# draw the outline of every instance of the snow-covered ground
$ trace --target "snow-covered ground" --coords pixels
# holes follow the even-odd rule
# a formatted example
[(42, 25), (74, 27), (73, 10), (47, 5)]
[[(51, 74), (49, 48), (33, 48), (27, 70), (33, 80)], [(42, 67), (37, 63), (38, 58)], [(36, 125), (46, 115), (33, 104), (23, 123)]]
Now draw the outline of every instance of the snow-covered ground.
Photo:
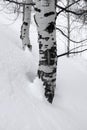
[(0, 130), (87, 130), (87, 61), (81, 58), (81, 57), (76, 58), (72, 58), (66, 59), (68, 58), (63, 57), (58, 60), (58, 65), (57, 84), (56, 93), (53, 104), (52, 105), (48, 103), (45, 99), (43, 95), (43, 89), (42, 85), (39, 81), (38, 83), (38, 77), (37, 79), (36, 74), (38, 66), (38, 50), (37, 37), (36, 30), (34, 25), (31, 26), (31, 42), (33, 46), (33, 48), (32, 52), (27, 51), (29, 50), (23, 51), (21, 45), (21, 40), (19, 39), (21, 22), (19, 19), (13, 24), (7, 19), (7, 15), (6, 15), (1, 12), (0, 13)]

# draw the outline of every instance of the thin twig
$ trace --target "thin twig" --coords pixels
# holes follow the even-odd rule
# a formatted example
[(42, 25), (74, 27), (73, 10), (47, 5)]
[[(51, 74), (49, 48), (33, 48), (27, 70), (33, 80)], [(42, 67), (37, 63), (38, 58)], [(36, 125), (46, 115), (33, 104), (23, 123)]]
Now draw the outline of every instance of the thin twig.
[(20, 5), (30, 5), (34, 6), (36, 4), (34, 2), (30, 3), (18, 2), (19, 1), (9, 0), (4, 0), (4, 1), (17, 4)]
[(71, 42), (76, 43), (81, 43), (86, 41), (87, 39), (84, 39), (80, 41), (75, 41), (68, 37), (62, 30), (57, 27), (56, 29), (61, 32), (62, 36), (63, 35), (71, 41)]
[(81, 53), (85, 51), (87, 51), (87, 49), (82, 49), (84, 50), (73, 52), (68, 51), (70, 52), (66, 52), (57, 56), (57, 58), (64, 56), (68, 54), (74, 54)]

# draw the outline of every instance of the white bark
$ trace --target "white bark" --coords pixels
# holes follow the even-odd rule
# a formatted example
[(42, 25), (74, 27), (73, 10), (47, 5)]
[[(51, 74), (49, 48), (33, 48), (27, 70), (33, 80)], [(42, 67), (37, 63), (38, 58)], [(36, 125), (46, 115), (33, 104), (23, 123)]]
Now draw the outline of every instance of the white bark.
[(39, 50), (39, 64), (38, 75), (41, 80), (42, 80), (43, 84), (45, 87), (45, 95), (48, 101), (52, 103), (53, 97), (54, 97), (54, 93), (56, 85), (56, 76), (57, 60), (57, 55), (56, 38), (56, 31), (55, 27), (56, 23), (55, 24), (56, 13), (55, 2), (57, 1), (53, 0), (36, 0), (36, 5), (35, 9), (36, 11), (36, 15), (35, 17), (37, 26), (38, 34)]
[[(32, 47), (30, 43), (29, 33), (31, 18), (31, 5), (24, 5), (23, 10), (23, 23), (21, 27), (21, 34), (20, 38), (22, 39), (22, 48), (25, 49), (26, 45), (31, 51)], [(26, 0), (26, 3), (30, 3), (33, 1), (31, 0)]]

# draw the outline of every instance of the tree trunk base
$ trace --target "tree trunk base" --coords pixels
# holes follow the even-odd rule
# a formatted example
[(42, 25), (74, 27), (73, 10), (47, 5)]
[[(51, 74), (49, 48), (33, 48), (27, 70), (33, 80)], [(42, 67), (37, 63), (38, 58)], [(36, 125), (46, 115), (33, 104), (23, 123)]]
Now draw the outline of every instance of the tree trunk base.
[(45, 89), (45, 93), (44, 94), (48, 101), (48, 102), (52, 104), (54, 96), (54, 92), (51, 91), (47, 89)]

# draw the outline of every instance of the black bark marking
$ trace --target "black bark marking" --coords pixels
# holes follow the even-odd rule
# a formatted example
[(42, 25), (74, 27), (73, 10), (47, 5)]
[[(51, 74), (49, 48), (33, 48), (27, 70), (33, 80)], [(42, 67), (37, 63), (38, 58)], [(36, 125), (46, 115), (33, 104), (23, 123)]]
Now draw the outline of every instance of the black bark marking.
[(24, 25), (27, 26), (28, 26), (28, 23), (27, 22), (23, 22)]
[(48, 89), (47, 88), (48, 85), (46, 85), (45, 94), (44, 92), (46, 99), (47, 97), (47, 99), (51, 104), (53, 102), (54, 94), (54, 92)]
[(42, 35), (38, 34), (38, 39), (42, 39), (48, 41), (49, 39), (49, 37), (42, 37)]
[[(54, 68), (52, 72), (48, 73), (44, 72), (40, 70), (38, 70), (38, 74), (39, 78), (42, 78), (43, 75), (46, 79), (46, 76), (48, 79), (48, 76), (50, 80), (51, 79), (53, 78), (53, 74), (56, 72), (56, 68)], [(44, 78), (44, 80), (45, 80), (45, 79)], [(46, 81), (47, 81), (48, 80), (46, 80)]]
[(28, 5), (26, 8), (27, 9), (29, 9)]
[[(42, 71), (38, 70), (38, 77), (42, 79), (43, 83), (44, 87), (45, 85), (45, 90), (44, 94), (47, 99), (50, 103), (52, 103), (54, 96), (54, 90), (55, 86), (51, 84), (56, 81), (56, 79), (50, 79), (49, 81), (49, 79), (47, 81), (46, 76), (48, 78), (49, 77), (50, 78), (49, 76), (52, 76), (50, 77), (52, 78), (53, 74), (51, 73), (45, 73)], [(45, 80), (44, 78), (45, 76)]]
[(39, 49), (41, 49), (43, 45), (40, 43), (39, 44)]
[(49, 37), (45, 37), (45, 40), (48, 41), (49, 39)]
[(38, 71), (38, 77), (42, 79), (43, 82), (43, 80), (44, 72), (39, 70)]
[(56, 42), (54, 42), (54, 45), (56, 45)]
[(54, 47), (51, 47), (51, 49), (47, 49), (46, 51), (40, 50), (40, 54), (44, 54), (45, 55), (41, 58), (44, 60), (40, 61), (40, 64), (46, 65), (47, 67), (47, 65), (50, 66), (55, 64), (55, 58), (57, 57), (57, 53), (56, 46), (52, 46)]
[(37, 26), (38, 27), (39, 27), (38, 23), (37, 23), (35, 15), (34, 16), (34, 20)]
[(57, 79), (52, 79), (52, 82), (55, 82), (56, 80)]
[(28, 44), (29, 45), (26, 44), (30, 51), (31, 49), (32, 51), (32, 45)]
[(50, 22), (45, 30), (46, 31), (49, 33), (52, 33), (55, 29), (55, 24), (56, 23), (52, 22), (51, 23)]
[(54, 15), (56, 13), (52, 12), (47, 12), (49, 13), (45, 13), (44, 16), (47, 17), (51, 15)]
[(56, 73), (56, 68), (54, 68), (53, 73)]
[(47, 46), (49, 45), (45, 45), (45, 48), (49, 47)]
[(34, 11), (41, 12), (41, 10), (37, 8), (33, 8), (36, 10)]

